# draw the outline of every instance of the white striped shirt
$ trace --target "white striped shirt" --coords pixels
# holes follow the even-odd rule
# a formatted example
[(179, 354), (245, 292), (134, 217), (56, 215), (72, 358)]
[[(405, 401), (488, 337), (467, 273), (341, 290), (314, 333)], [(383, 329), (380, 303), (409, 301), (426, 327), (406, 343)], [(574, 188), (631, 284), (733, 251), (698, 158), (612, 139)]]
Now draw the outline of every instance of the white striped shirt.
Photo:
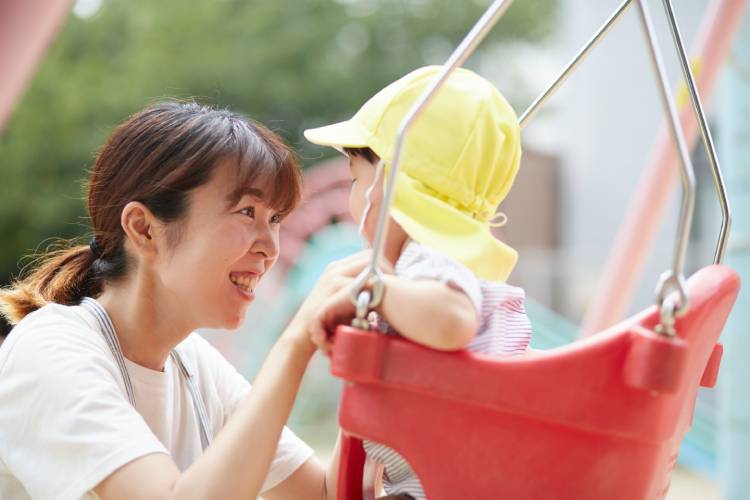
[[(525, 294), (523, 289), (503, 283), (480, 280), (466, 267), (454, 260), (430, 248), (412, 241), (407, 244), (395, 266), (396, 275), (412, 279), (433, 279), (447, 284), (465, 293), (475, 306), (480, 322), (477, 334), (466, 348), (470, 351), (494, 355), (513, 355), (526, 353), (530, 341), (532, 329), (524, 307)], [(418, 500), (425, 498), (421, 483), (409, 465), (398, 453), (387, 446), (365, 440), (364, 447), (369, 458), (382, 464), (384, 468), (383, 485), (388, 495), (407, 494)], [(394, 334), (393, 330), (382, 320), (378, 322), (378, 328), (385, 333)]]

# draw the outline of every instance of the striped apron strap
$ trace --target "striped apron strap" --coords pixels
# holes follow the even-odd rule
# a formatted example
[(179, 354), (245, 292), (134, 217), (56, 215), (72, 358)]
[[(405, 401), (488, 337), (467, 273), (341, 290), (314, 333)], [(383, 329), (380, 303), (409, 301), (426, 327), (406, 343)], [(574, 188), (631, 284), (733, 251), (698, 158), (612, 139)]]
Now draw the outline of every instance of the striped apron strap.
[(135, 396), (130, 377), (127, 371), (119, 342), (109, 316), (101, 305), (93, 299), (87, 297), (82, 300), (81, 305), (91, 313), (96, 319), (99, 325), (99, 329), (110, 349), (117, 364), (124, 382), (128, 399), (132, 406), (136, 406)]
[(188, 369), (183, 358), (175, 348), (170, 353), (173, 359), (184, 379), (191, 394), (196, 415), (198, 419), (202, 447), (204, 451), (210, 445), (212, 437), (209, 424), (209, 418), (200, 392), (196, 384), (192, 374)]
[[(112, 323), (105, 309), (94, 299), (87, 297), (82, 300), (81, 305), (95, 317), (99, 325), (99, 329), (110, 349), (117, 364), (124, 382), (129, 402), (135, 409), (136, 405), (134, 391), (125, 363), (120, 345)], [(201, 395), (198, 389), (192, 374), (188, 369), (182, 357), (174, 348), (170, 354), (187, 386), (191, 396), (198, 421), (202, 447), (204, 451), (210, 445), (212, 434), (210, 430), (208, 415)]]

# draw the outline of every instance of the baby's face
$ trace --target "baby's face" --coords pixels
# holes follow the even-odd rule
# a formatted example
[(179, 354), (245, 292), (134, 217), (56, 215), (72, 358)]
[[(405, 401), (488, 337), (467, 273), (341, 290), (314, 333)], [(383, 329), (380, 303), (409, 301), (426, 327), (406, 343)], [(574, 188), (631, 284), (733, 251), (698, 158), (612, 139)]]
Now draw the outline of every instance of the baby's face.
[(361, 224), (362, 218), (366, 215), (367, 219), (364, 225), (364, 236), (371, 245), (374, 237), (377, 221), (377, 214), (380, 209), (383, 192), (383, 184), (380, 179), (374, 187), (370, 196), (371, 206), (368, 214), (364, 214), (367, 203), (367, 198), (366, 194), (375, 179), (376, 170), (376, 166), (363, 157), (359, 156), (351, 155), (349, 157), (352, 180), (352, 185), (349, 200), (349, 209), (352, 216), (357, 224)]

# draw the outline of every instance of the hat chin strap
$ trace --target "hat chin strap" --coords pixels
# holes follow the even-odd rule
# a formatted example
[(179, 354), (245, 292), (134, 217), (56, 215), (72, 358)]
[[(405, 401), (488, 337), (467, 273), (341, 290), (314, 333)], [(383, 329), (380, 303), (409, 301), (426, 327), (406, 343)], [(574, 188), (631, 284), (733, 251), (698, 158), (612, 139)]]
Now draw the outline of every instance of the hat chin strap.
[(366, 222), (372, 207), (372, 203), (371, 196), (373, 191), (379, 180), (383, 170), (384, 162), (381, 158), (377, 164), (374, 178), (371, 184), (368, 188), (365, 195), (366, 199), (366, 204), (358, 229), (358, 234), (368, 248), (370, 248), (371, 244), (368, 240), (364, 232), (365, 224)]
[(502, 212), (498, 212), (488, 220), (488, 225), (493, 228), (497, 228), (505, 226), (508, 222), (508, 218), (506, 214)]

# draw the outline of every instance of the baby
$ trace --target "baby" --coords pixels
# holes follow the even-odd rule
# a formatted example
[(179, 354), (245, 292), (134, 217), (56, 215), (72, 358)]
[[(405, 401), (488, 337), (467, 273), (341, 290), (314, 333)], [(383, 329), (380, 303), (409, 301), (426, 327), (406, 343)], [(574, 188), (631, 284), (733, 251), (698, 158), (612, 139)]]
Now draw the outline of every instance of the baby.
[[(523, 290), (505, 283), (517, 260), (517, 252), (493, 236), (490, 228), (504, 223), (505, 216), (495, 210), (508, 193), (520, 165), (520, 127), (511, 107), (492, 84), (469, 70), (459, 69), (453, 72), (423, 114), (415, 121), (405, 143), (396, 184), (384, 254), (386, 262), (394, 266), (394, 272), (383, 275), (384, 295), (377, 308), (379, 330), (397, 333), (417, 343), (440, 350), (465, 349), (495, 355), (512, 355), (526, 353), (532, 330), (525, 312)], [(349, 156), (352, 178), (350, 210), (366, 239), (372, 244), (386, 176), (394, 153), (396, 135), (404, 117), (427, 88), (438, 78), (442, 67), (424, 67), (407, 75), (378, 92), (348, 121), (305, 131), (306, 138), (316, 144), (334, 147)], [(382, 464), (384, 492), (395, 497), (425, 499), (422, 486), (407, 462), (393, 450), (376, 442), (363, 443), (369, 458)], [(347, 289), (331, 297), (311, 326), (311, 337), (322, 350), (330, 352), (329, 331), (352, 318), (354, 309)]]

